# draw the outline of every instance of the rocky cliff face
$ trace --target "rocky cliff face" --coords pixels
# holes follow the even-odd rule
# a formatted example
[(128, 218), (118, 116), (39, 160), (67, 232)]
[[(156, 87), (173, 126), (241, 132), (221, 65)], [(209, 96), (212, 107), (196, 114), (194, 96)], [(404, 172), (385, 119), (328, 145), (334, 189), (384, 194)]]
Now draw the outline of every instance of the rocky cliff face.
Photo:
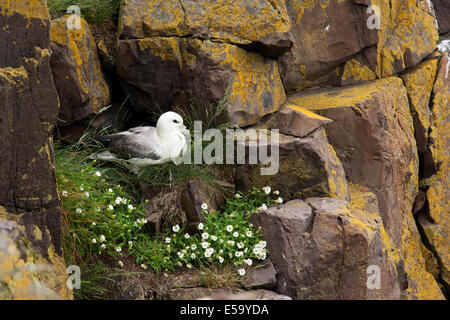
[[(26, 234), (37, 253), (54, 265), (61, 265), (61, 221), (58, 195), (56, 185), (53, 151), (53, 130), (58, 114), (59, 102), (50, 67), (51, 48), (50, 43), (50, 19), (45, 1), (37, 0), (35, 1), (0, 1), (0, 41), (2, 45), (0, 52), (0, 145), (1, 152), (0, 159), (0, 218), (17, 221)], [(14, 253), (10, 262), (19, 267), (22, 262), (19, 253)], [(58, 284), (61, 295), (68, 297), (64, 279)], [(13, 289), (23, 293), (26, 298), (26, 283), (22, 283), (25, 287)], [(59, 270), (58, 276), (64, 278), (65, 270)], [(2, 258), (2, 263), (10, 264)], [(6, 270), (2, 266), (2, 272)]]
[[(254, 218), (267, 240), (272, 261), (277, 271), (276, 292), (297, 299), (442, 299), (449, 291), (449, 230), (450, 196), (449, 192), (450, 108), (449, 53), (434, 50), (441, 34), (441, 41), (450, 30), (448, 1), (390, 0), (329, 0), (325, 1), (269, 0), (205, 1), (173, 0), (123, 0), (118, 23), (115, 74), (137, 113), (150, 114), (159, 108), (166, 110), (176, 106), (187, 111), (192, 98), (202, 111), (211, 110), (227, 92), (230, 98), (226, 110), (227, 120), (242, 128), (280, 128), (280, 172), (274, 176), (259, 176), (259, 166), (245, 164), (236, 166), (236, 188), (242, 190), (269, 185), (278, 190), (287, 203), (272, 208)], [(0, 50), (0, 145), (4, 151), (0, 156), (0, 218), (14, 219), (24, 226), (31, 240), (47, 258), (50, 244), (58, 251), (61, 240), (58, 201), (55, 184), (51, 136), (58, 112), (58, 97), (62, 104), (58, 116), (68, 124), (91, 117), (111, 101), (111, 88), (101, 69), (97, 48), (105, 52), (102, 42), (96, 43), (86, 22), (82, 19), (81, 30), (71, 30), (66, 27), (67, 16), (50, 22), (44, 1), (0, 1), (0, 42), (7, 45)], [(370, 289), (367, 284), (369, 266), (379, 267), (381, 282), (379, 289)], [(41, 229), (42, 237), (34, 236), (34, 225)]]

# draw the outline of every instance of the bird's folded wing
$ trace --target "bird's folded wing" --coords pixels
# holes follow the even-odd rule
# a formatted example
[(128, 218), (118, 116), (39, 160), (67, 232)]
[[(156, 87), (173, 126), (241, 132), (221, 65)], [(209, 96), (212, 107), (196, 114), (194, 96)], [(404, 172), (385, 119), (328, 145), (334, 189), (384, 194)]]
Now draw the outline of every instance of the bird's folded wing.
[(109, 147), (111, 148), (111, 152), (117, 154), (123, 159), (138, 158), (147, 158), (155, 160), (161, 159), (162, 153), (161, 142), (156, 132), (156, 128), (152, 127), (136, 127), (138, 128), (133, 128), (124, 133), (107, 136), (110, 140)]

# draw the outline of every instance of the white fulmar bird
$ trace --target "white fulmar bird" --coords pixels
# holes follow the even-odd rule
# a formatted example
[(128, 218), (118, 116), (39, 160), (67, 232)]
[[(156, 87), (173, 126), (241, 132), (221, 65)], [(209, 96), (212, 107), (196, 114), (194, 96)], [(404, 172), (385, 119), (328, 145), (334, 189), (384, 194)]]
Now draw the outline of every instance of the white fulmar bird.
[(172, 161), (176, 165), (181, 163), (188, 147), (186, 138), (190, 133), (183, 124), (183, 120), (181, 116), (174, 112), (166, 112), (160, 116), (155, 127), (149, 126), (143, 126), (132, 128), (127, 131), (100, 137), (98, 140), (111, 150), (93, 154), (89, 157), (92, 159), (109, 160), (125, 160), (125, 164), (131, 172), (137, 173), (145, 167), (152, 165), (160, 164)]

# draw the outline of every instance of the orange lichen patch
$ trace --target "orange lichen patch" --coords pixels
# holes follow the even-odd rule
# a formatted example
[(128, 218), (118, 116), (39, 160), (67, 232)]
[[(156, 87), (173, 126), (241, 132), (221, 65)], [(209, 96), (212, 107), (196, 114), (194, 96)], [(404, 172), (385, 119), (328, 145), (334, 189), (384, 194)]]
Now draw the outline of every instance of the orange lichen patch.
[(318, 110), (326, 108), (341, 107), (354, 107), (363, 101), (368, 100), (373, 100), (375, 94), (379, 93), (380, 87), (396, 87), (401, 84), (401, 79), (394, 77), (382, 79), (367, 83), (362, 84), (338, 87), (334, 87), (331, 89), (321, 90), (323, 89), (306, 91), (293, 94), (288, 96), (288, 101), (296, 104), (310, 110)]
[[(67, 288), (66, 282), (67, 278), (66, 267), (61, 256), (55, 254), (53, 246), (48, 249), (49, 260), (45, 259), (31, 248), (29, 243), (26, 239), (22, 239), (22, 244), (20, 247), (5, 233), (0, 233), (2, 240), (2, 245), (7, 247), (0, 251), (0, 288), (0, 300), (6, 299), (25, 300), (52, 299), (73, 299), (73, 295), (71, 290)], [(42, 238), (42, 232), (35, 225), (34, 234), (36, 239)], [(18, 228), (24, 231), (24, 226), (17, 225)]]
[(99, 60), (94, 38), (87, 23), (84, 19), (80, 18), (80, 29), (69, 29), (68, 24), (68, 19), (72, 16), (66, 15), (58, 19), (52, 20), (50, 30), (51, 42), (66, 49), (67, 55), (71, 61), (77, 77), (76, 82), (76, 86), (82, 91), (80, 95), (88, 97), (93, 107), (94, 111), (98, 111), (102, 107), (108, 104), (110, 100), (110, 89), (106, 82), (101, 69), (101, 65)]
[(323, 117), (319, 115), (304, 108), (289, 102), (285, 105), (286, 108), (290, 108), (302, 113), (303, 113), (309, 117), (315, 118), (321, 120), (330, 121), (330, 119)]
[(181, 37), (192, 34), (206, 34), (210, 37), (222, 40), (226, 42), (245, 44), (276, 33), (283, 33), (290, 31), (290, 22), (283, 2), (276, 0), (257, 0), (253, 2), (251, 8), (246, 0), (231, 1), (227, 0), (219, 0), (215, 1), (203, 0), (193, 2), (181, 0), (149, 0), (143, 1), (127, 0), (122, 3), (122, 14), (120, 19), (119, 34), (125, 34), (134, 38), (142, 38), (156, 36), (176, 36)]
[(0, 0), (0, 14), (10, 16), (16, 13), (20, 14), (24, 16), (29, 19), (34, 18), (45, 20), (51, 19), (48, 12), (46, 0)]
[(380, 19), (381, 27), (378, 33), (379, 39), (377, 53), (378, 51), (376, 73), (379, 78), (390, 76), (395, 73), (394, 66), (398, 60), (405, 68), (405, 55), (407, 51), (418, 56), (422, 56), (432, 52), (434, 50), (438, 36), (435, 26), (435, 21), (433, 17), (419, 8), (415, 0), (400, 0), (389, 2), (382, 0), (373, 0), (371, 5), (377, 5), (381, 10), (381, 15)]
[(369, 67), (365, 65), (361, 65), (361, 64), (358, 60), (354, 59), (347, 61), (344, 65), (344, 70), (342, 76), (341, 75), (342, 80), (352, 79), (357, 80), (372, 80), (376, 79), (376, 75)]
[(4, 79), (12, 84), (17, 85), (23, 85), (24, 81), (28, 79), (28, 74), (24, 67), (22, 66), (19, 68), (14, 68), (8, 67), (4, 68), (0, 68), (0, 77)]
[(260, 54), (248, 52), (234, 45), (194, 39), (187, 39), (175, 37), (155, 37), (137, 40), (139, 49), (152, 56), (156, 56), (163, 61), (172, 62), (176, 64), (180, 72), (192, 73), (198, 64), (207, 61), (211, 65), (217, 66), (222, 74), (230, 75), (230, 99), (228, 109), (232, 122), (237, 125), (242, 126), (255, 123), (265, 115), (277, 111), (286, 100), (284, 89), (279, 74), (277, 61), (266, 59)]

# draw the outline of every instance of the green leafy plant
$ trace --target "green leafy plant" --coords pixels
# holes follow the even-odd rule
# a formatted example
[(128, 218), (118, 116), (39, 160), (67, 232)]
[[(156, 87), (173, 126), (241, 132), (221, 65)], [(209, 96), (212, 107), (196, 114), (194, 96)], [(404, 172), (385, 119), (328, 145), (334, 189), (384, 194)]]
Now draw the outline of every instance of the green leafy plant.
[[(130, 251), (144, 267), (148, 265), (158, 272), (165, 270), (173, 270), (177, 267), (187, 267), (211, 265), (215, 264), (219, 265), (250, 266), (254, 260), (265, 260), (267, 256), (266, 242), (262, 240), (260, 229), (255, 230), (250, 221), (250, 216), (261, 210), (266, 210), (268, 206), (283, 202), (281, 198), (273, 199), (273, 195), (278, 195), (277, 191), (271, 194), (270, 187), (265, 187), (264, 190), (253, 189), (249, 195), (237, 193), (233, 199), (227, 199), (224, 209), (210, 214), (206, 204), (201, 205), (206, 219), (197, 226), (199, 232), (194, 234), (187, 233), (184, 228), (177, 225), (173, 226), (171, 230), (167, 230), (160, 240), (139, 241)], [(240, 268), (239, 274), (244, 276), (245, 270)]]

